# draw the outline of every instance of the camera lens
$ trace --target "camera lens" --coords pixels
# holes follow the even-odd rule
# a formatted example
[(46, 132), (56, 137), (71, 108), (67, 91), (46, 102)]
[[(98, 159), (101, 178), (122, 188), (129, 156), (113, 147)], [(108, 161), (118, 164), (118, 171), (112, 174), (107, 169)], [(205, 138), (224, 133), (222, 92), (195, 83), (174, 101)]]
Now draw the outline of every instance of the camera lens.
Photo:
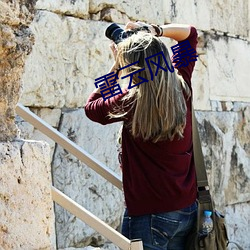
[(116, 23), (111, 24), (108, 28), (107, 28), (105, 33), (106, 37), (110, 39), (116, 43), (117, 45), (120, 41), (121, 42), (122, 39), (126, 38), (126, 36), (124, 36), (124, 32), (125, 33), (123, 29), (119, 27)]

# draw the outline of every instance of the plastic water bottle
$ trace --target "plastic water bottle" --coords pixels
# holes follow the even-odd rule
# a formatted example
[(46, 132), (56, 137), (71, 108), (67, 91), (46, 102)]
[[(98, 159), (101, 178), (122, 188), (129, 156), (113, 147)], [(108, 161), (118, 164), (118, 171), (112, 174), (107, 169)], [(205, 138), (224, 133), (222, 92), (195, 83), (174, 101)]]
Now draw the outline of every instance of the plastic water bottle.
[(212, 213), (213, 212), (209, 210), (205, 210), (204, 213), (203, 221), (202, 222), (202, 226), (201, 233), (202, 235), (206, 235), (212, 231), (213, 229), (213, 221), (211, 217)]

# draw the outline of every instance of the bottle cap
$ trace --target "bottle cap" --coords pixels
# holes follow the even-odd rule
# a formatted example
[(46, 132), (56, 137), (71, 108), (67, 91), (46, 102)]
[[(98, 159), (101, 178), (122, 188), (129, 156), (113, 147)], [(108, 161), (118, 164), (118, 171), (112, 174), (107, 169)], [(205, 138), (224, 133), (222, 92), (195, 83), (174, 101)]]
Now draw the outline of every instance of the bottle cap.
[(212, 211), (208, 210), (204, 210), (204, 215), (210, 217), (212, 215)]

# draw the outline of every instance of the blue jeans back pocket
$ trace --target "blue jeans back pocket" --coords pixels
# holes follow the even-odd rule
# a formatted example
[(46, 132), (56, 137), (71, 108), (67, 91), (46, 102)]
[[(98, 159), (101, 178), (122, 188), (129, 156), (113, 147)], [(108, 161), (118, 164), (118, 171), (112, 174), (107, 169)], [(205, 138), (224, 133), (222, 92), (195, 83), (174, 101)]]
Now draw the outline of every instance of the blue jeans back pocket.
[(163, 214), (159, 214), (155, 215), (153, 214), (151, 218), (151, 229), (152, 241), (153, 245), (163, 249), (165, 249), (169, 242), (175, 235), (178, 231), (181, 223), (180, 221), (174, 219), (168, 218)]

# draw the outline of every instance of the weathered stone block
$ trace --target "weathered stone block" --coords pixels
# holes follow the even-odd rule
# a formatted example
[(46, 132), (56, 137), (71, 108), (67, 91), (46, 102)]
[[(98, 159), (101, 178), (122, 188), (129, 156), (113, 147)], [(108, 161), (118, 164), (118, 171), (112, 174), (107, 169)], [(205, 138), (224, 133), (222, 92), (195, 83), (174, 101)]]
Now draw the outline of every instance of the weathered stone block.
[(195, 25), (199, 29), (205, 31), (212, 30), (212, 29), (227, 33), (244, 37), (248, 39), (249, 33), (249, 26), (247, 25), (249, 17), (248, 15), (249, 1), (227, 0), (217, 0), (209, 1), (203, 0), (199, 1), (195, 0), (180, 1), (172, 0), (168, 0), (163, 3), (164, 16), (166, 23), (187, 23)]
[[(21, 117), (17, 116), (16, 119), (16, 123), (20, 132), (20, 138), (29, 140), (31, 139), (39, 141), (46, 141), (50, 146), (50, 152), (51, 160), (52, 162), (55, 146), (55, 142), (51, 139), (45, 135), (28, 122), (24, 121)], [(33, 112), (37, 115), (43, 120), (56, 129), (58, 129), (61, 115), (61, 110), (59, 109), (54, 109), (44, 108), (40, 109), (32, 108), (31, 111)]]
[[(225, 215), (228, 235), (230, 240), (236, 242), (244, 249), (250, 249), (250, 240), (249, 242), (250, 229), (249, 224), (250, 226), (250, 204), (249, 202), (247, 203), (240, 203), (232, 205), (226, 207), (226, 213)], [(235, 249), (235, 245), (231, 244), (229, 244), (229, 250), (233, 250)]]
[(215, 33), (199, 32), (197, 52), (199, 54), (193, 74), (193, 78), (192, 80), (194, 92), (194, 107), (198, 110), (213, 110), (220, 111), (225, 110), (225, 107), (219, 107), (222, 101), (228, 111), (233, 108), (233, 102), (250, 102), (250, 89), (247, 87), (248, 77), (247, 71), (250, 64), (250, 60), (246, 51), (250, 50), (250, 44), (246, 41), (240, 40), (231, 37), (215, 35)]
[(84, 18), (89, 15), (88, 14), (89, 6), (89, 1), (87, 0), (70, 0), (72, 1), (64, 0), (51, 1), (49, 0), (38, 0), (36, 5), (36, 9), (49, 11), (64, 15), (69, 15), (74, 16), (78, 18)]
[(228, 33), (245, 37), (248, 37), (249, 28), (248, 21), (248, 6), (250, 3), (249, 1), (227, 0), (213, 0), (211, 1), (210, 2), (210, 17), (211, 15), (210, 22), (210, 29), (213, 29), (221, 31)]
[(210, 99), (214, 100), (227, 101), (235, 101), (250, 102), (250, 89), (247, 84), (249, 77), (247, 72), (250, 64), (250, 59), (247, 52), (250, 48), (250, 44), (246, 41), (240, 40), (234, 38), (230, 38), (223, 36), (210, 35), (207, 39), (208, 43), (207, 56), (208, 73), (209, 77), (210, 89)]
[(104, 33), (108, 24), (102, 22), (88, 21), (76, 19), (69, 17), (61, 17), (53, 13), (47, 12), (39, 12), (35, 21), (32, 23), (31, 28), (34, 33), (36, 38), (36, 42), (33, 48), (33, 51), (27, 60), (25, 67), (25, 72), (22, 79), (23, 83), (23, 92), (20, 102), (27, 106), (46, 107), (68, 107), (72, 108), (79, 107), (83, 107), (86, 102), (87, 97), (86, 93), (90, 93), (95, 88), (94, 79), (100, 77), (106, 73), (113, 61), (109, 45), (110, 41), (105, 37)]
[(49, 161), (49, 147), (45, 142), (25, 141), (18, 141), (11, 143), (0, 143), (0, 243), (1, 249), (55, 249), (55, 238), (54, 223), (53, 204), (51, 194), (51, 171)]
[(126, 14), (126, 13), (120, 11), (112, 7), (108, 7), (102, 9), (96, 13), (91, 13), (91, 20), (93, 20), (100, 21), (100, 20), (109, 22), (121, 24), (123, 25), (130, 21), (130, 19)]
[(209, 1), (203, 1), (205, 0), (200, 1), (194, 0), (181, 1), (171, 0), (164, 0), (163, 3), (164, 23), (184, 23), (191, 24), (195, 25), (198, 29), (207, 30), (211, 29), (210, 28), (210, 7), (211, 5)]
[[(239, 243), (245, 249), (249, 249), (250, 245), (247, 237), (249, 229), (249, 222), (250, 208), (249, 204), (250, 196), (250, 171), (249, 167), (250, 161), (250, 120), (249, 118), (250, 106), (246, 104), (235, 112), (196, 112), (196, 116), (199, 122), (199, 128), (205, 160), (210, 188), (217, 209), (226, 215), (226, 224), (230, 240)], [(231, 250), (235, 249), (233, 244), (228, 247)]]
[(33, 8), (34, 2), (29, 3), (26, 1), (0, 1), (0, 7), (1, 11), (0, 16), (0, 80), (0, 125), (0, 141), (10, 141), (18, 136), (16, 127), (14, 122), (15, 118), (15, 107), (20, 95), (20, 78), (23, 71), (24, 61), (25, 56), (30, 53), (33, 42), (33, 37), (28, 27), (29, 24), (33, 17)]
[(164, 22), (164, 13), (161, 8), (162, 5), (164, 1), (162, 0), (151, 0), (143, 1), (143, 9), (142, 7), (142, 3), (138, 1), (134, 1), (133, 3), (128, 1), (108, 0), (105, 1), (101, 0), (90, 0), (89, 4), (90, 8), (89, 12), (92, 13), (97, 13), (103, 11), (108, 8), (114, 9), (120, 12), (121, 13), (125, 13), (131, 21), (132, 20), (137, 20), (146, 21), (149, 23), (155, 23), (160, 24)]
[(222, 210), (225, 205), (239, 203), (239, 201), (244, 202), (248, 202), (250, 199), (250, 172), (249, 168), (250, 160), (250, 153), (249, 149), (250, 133), (249, 119), (247, 115), (249, 112), (250, 107), (246, 106), (241, 112), (197, 112), (197, 118), (200, 124), (199, 127), (205, 161), (209, 178), (210, 188), (214, 196), (216, 205)]

